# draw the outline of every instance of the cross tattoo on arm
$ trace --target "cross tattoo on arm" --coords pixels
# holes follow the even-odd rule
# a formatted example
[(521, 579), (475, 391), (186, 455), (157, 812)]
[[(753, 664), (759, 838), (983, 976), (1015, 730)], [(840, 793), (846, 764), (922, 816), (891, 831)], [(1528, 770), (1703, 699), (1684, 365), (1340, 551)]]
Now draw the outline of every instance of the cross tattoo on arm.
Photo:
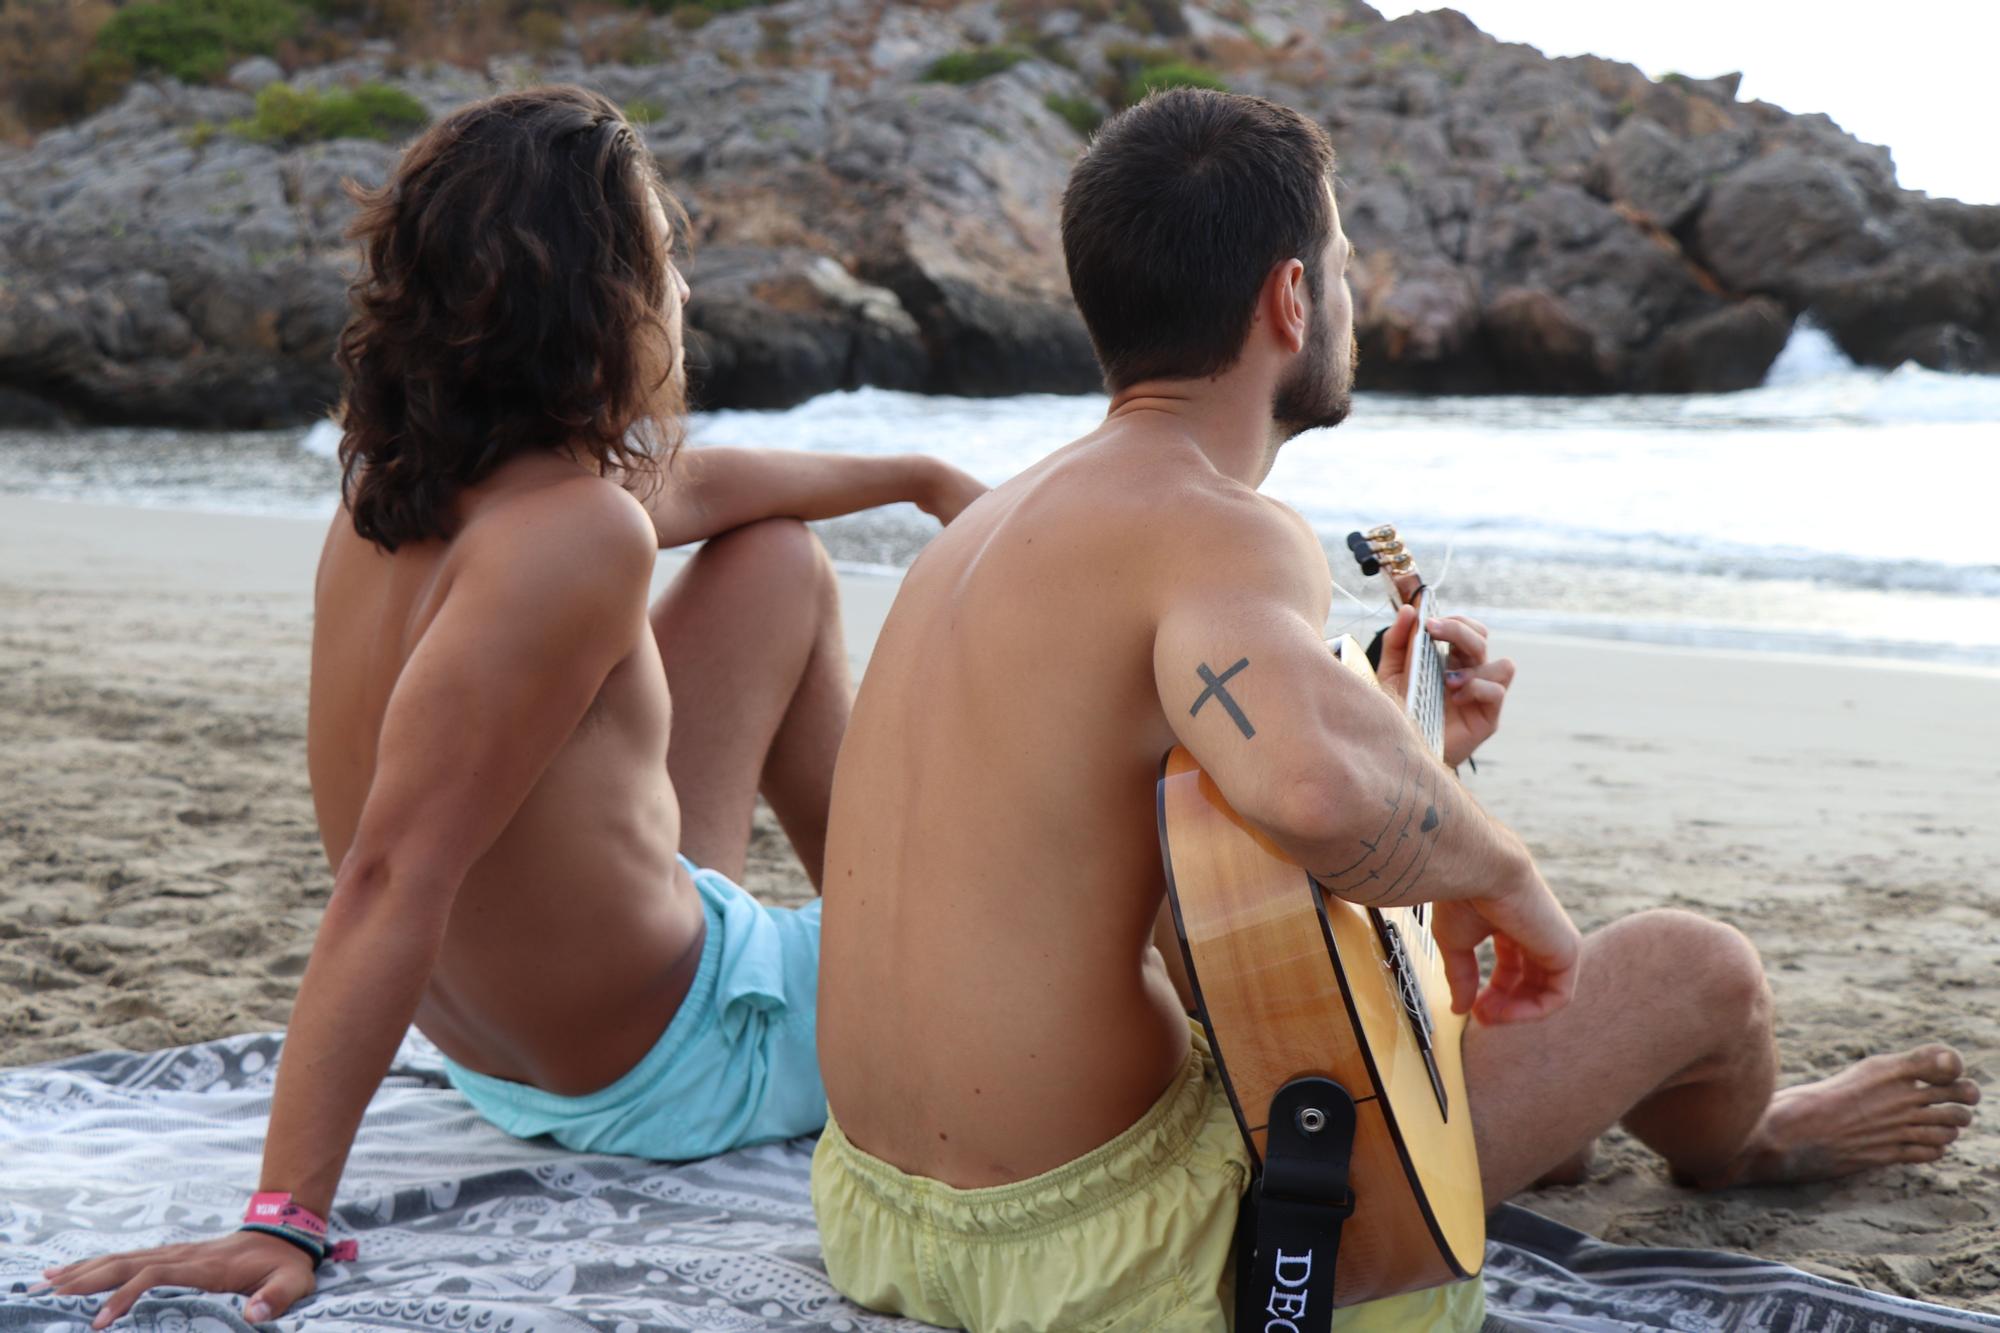
[(1197, 667), (1197, 674), (1205, 685), (1190, 710), (1190, 716), (1196, 716), (1209, 698), (1215, 698), (1247, 740), (1254, 737), (1255, 729), (1237, 702), (1225, 687), (1225, 683), (1250, 665), (1246, 656), (1218, 675), (1204, 662)]

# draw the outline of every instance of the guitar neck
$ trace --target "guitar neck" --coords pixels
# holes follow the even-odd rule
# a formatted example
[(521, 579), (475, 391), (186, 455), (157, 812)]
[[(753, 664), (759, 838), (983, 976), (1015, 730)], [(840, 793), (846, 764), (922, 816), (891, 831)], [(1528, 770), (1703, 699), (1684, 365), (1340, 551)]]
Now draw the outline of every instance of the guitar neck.
[(1364, 532), (1350, 532), (1346, 542), (1364, 575), (1387, 574), (1397, 600), (1416, 609), (1417, 617), (1405, 665), (1406, 713), (1436, 758), (1443, 758), (1445, 686), (1443, 665), (1435, 644), (1426, 628), (1435, 614), (1434, 599), (1392, 525), (1381, 525)]
[(1444, 671), (1440, 655), (1426, 627), (1435, 614), (1431, 591), (1419, 587), (1414, 603), (1419, 617), (1411, 640), (1407, 676), (1406, 712), (1435, 757), (1442, 758), (1444, 725)]

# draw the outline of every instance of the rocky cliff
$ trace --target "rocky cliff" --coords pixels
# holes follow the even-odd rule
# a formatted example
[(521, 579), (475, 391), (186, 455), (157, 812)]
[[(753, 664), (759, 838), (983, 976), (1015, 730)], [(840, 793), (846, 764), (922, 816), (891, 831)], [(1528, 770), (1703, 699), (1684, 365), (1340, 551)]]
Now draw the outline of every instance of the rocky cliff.
[(1439, 391), (1678, 391), (1755, 385), (1801, 315), (1818, 320), (1860, 362), (2000, 370), (2000, 211), (1900, 190), (1887, 151), (1855, 141), (1826, 119), (1736, 100), (1735, 78), (1650, 80), (1633, 66), (1592, 58), (1554, 60), (1492, 39), (1449, 10), (1387, 22), (1358, 0), (1218, 0), (1205, 4), (796, 0), (717, 16), (693, 31), (662, 17), (619, 42), (631, 63), (586, 63), (594, 33), (571, 24), (542, 56), (415, 69), (386, 42), (290, 75), (268, 60), (246, 62), (219, 88), (143, 83), (99, 115), (0, 154), (0, 422), (75, 420), (220, 426), (295, 423), (323, 410), (338, 392), (330, 351), (345, 312), (344, 178), (380, 182), (398, 147), (353, 138), (286, 148), (232, 131), (269, 80), (322, 89), (380, 80), (410, 91), (435, 115), (497, 88), (544, 80), (591, 84), (629, 108), (696, 222), (691, 349), (700, 400), (710, 406), (776, 406), (856, 384), (967, 394), (1088, 390), (1097, 384), (1086, 338), (1068, 300), (1056, 229), (1058, 194), (1091, 120), (1131, 94), (1147, 69), (1176, 61), (1304, 109), (1327, 125), (1341, 154), (1340, 204), (1360, 256), (1354, 278), (1366, 386)]

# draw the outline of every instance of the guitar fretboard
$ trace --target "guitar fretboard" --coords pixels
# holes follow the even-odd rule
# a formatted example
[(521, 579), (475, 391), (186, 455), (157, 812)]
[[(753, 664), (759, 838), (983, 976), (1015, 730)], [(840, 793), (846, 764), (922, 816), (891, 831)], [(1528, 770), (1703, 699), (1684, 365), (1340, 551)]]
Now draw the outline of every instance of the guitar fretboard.
[(1418, 622), (1412, 637), (1407, 704), (1408, 714), (1429, 746), (1434, 757), (1442, 757), (1444, 722), (1444, 675), (1442, 662), (1434, 642), (1425, 628), (1434, 614), (1431, 592), (1424, 590), (1419, 595), (1417, 603)]

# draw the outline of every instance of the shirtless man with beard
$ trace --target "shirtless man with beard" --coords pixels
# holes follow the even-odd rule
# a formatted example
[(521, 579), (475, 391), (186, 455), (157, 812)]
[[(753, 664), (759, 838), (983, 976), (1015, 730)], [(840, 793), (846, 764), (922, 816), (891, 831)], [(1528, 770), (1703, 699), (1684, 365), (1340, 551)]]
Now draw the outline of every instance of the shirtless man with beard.
[[(814, 1197), (832, 1281), (857, 1302), (951, 1327), (1220, 1330), (1228, 1320), (1232, 1233), (1249, 1159), (1213, 1065), (1153, 942), (1164, 893), (1153, 794), (1162, 753), (1184, 744), (1243, 817), (1306, 869), (1350, 866), (1397, 794), (1412, 733), (1389, 696), (1334, 664), (1321, 640), (1332, 594), (1324, 551), (1299, 515), (1256, 492), (1286, 440), (1346, 416), (1353, 368), (1351, 309), (1327, 138), (1296, 112), (1253, 98), (1184, 89), (1156, 95), (1104, 125), (1074, 171), (1062, 207), (1070, 279), (1113, 397), (1104, 423), (974, 503), (912, 567), (870, 661), (837, 769), (827, 847), (819, 1043), (832, 1114), (814, 1161)], [(1621, 1123), (1686, 1181), (1705, 1188), (1826, 1178), (1890, 1163), (1935, 1161), (1968, 1121), (1978, 1092), (1945, 1046), (1872, 1057), (1829, 1080), (1777, 1091), (1771, 998), (1755, 948), (1734, 928), (1679, 911), (1642, 912), (1580, 938), (1519, 841), (1436, 769), (1418, 779), (1442, 792), (1424, 864), (1396, 901), (1432, 901), (1459, 1012), (1472, 1011), (1464, 1048), (1486, 1200), (1498, 1204)], [(1454, 766), (1494, 730), (1512, 672), (1472, 621), (1444, 620), (1429, 627), (1451, 649), (1446, 761)], [(1472, 1281), (1338, 1311), (1337, 1328), (1464, 1330), (1479, 1326), (1481, 1287)], [(1248, 659), (1227, 688), (1254, 735), (1222, 707), (1197, 708), (1212, 670)], [(1474, 948), (1490, 937), (1498, 965), (1482, 984)], [(1384, 659), (1413, 629), (1406, 609)]]
[[(587, 1150), (677, 1160), (818, 1130), (826, 1107), (813, 1046), (819, 908), (768, 910), (739, 888), (756, 796), (767, 797), (815, 884), (820, 879), (831, 777), (852, 694), (832, 566), (802, 522), (907, 499), (947, 521), (984, 488), (970, 477), (924, 457), (859, 458), (706, 448), (680, 455), (684, 284), (672, 261), (675, 205), (633, 129), (605, 98), (571, 87), (508, 94), (458, 110), (411, 145), (389, 185), (360, 199), (363, 266), (343, 342), (345, 503), (328, 532), (317, 576), (307, 750), (313, 795), (334, 884), (283, 1046), (259, 1186), (240, 1232), (78, 1263), (45, 1275), (62, 1294), (112, 1290), (93, 1326), (103, 1328), (157, 1285), (245, 1293), (251, 1323), (276, 1318), (313, 1289), (315, 1268), (335, 1247), (325, 1221), (362, 1115), (412, 1021), (443, 1050), (452, 1082), (500, 1128)], [(649, 586), (661, 548), (707, 541), (650, 611)]]

